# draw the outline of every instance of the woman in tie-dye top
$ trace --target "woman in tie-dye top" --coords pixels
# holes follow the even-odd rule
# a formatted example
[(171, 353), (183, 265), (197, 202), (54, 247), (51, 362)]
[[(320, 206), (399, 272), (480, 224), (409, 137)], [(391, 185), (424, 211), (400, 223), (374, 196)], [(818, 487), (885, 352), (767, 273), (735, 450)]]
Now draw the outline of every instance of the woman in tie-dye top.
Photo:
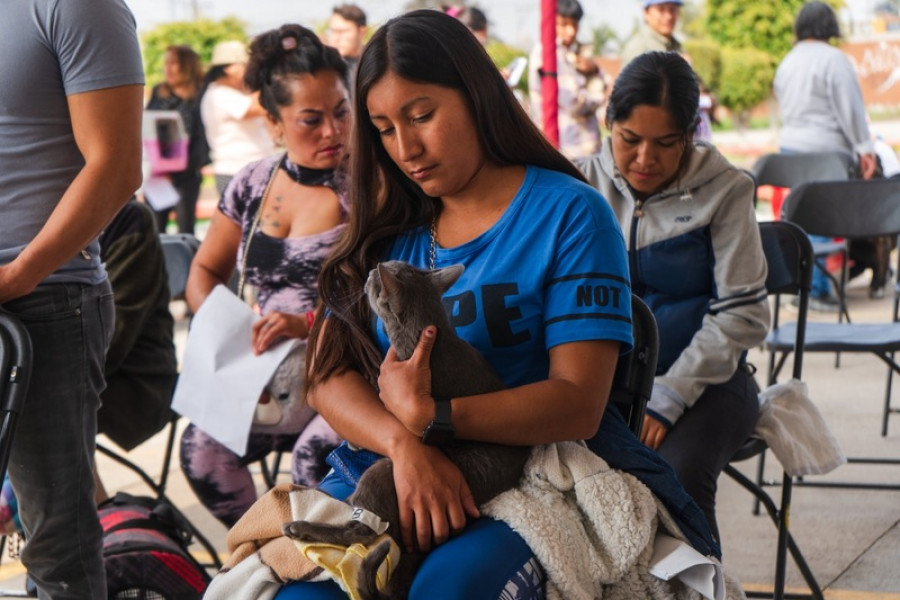
[[(253, 290), (261, 317), (252, 330), (252, 349), (259, 354), (278, 342), (290, 338), (306, 339), (317, 298), (316, 280), (322, 263), (346, 225), (347, 211), (344, 170), (347, 137), (351, 125), (346, 66), (335, 49), (324, 46), (312, 32), (298, 25), (286, 25), (258, 36), (252, 43), (245, 81), (250, 89), (260, 91), (260, 101), (277, 138), (287, 149), (286, 153), (249, 164), (228, 184), (190, 271), (186, 295), (191, 310), (196, 311), (215, 286), (229, 281), (237, 268), (247, 289)], [(184, 432), (181, 444), (181, 466), (202, 503), (220, 520), (230, 528), (256, 499), (256, 490), (247, 465), (274, 450), (294, 450), (293, 473), (295, 482), (313, 486), (325, 474), (324, 456), (340, 441), (337, 435), (317, 414), (300, 433), (262, 433), (254, 426), (245, 456), (238, 456), (192, 424)]]

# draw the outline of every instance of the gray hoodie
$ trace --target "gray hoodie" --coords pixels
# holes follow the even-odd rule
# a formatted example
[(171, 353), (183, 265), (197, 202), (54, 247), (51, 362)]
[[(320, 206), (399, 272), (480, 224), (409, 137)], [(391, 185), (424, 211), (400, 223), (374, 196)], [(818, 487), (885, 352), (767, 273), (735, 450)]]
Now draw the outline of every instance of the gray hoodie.
[(613, 164), (610, 140), (606, 139), (601, 152), (576, 163), (591, 183), (600, 190), (615, 211), (628, 247), (633, 290), (644, 298), (656, 316), (660, 331), (660, 362), (649, 409), (672, 424), (699, 398), (708, 385), (724, 383), (733, 376), (746, 350), (760, 343), (767, 334), (770, 317), (765, 288), (767, 269), (753, 207), (754, 185), (751, 178), (729, 163), (712, 145), (696, 142), (684, 172), (666, 189), (642, 200), (638, 216), (633, 192)]

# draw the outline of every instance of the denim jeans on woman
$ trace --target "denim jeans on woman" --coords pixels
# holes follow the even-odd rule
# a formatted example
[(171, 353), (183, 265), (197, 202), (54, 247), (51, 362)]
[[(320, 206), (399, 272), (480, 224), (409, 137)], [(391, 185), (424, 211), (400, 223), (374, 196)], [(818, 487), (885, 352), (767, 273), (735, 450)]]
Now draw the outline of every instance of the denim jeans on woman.
[(114, 323), (113, 297), (109, 284), (105, 282), (94, 286), (74, 283), (43, 285), (27, 296), (7, 302), (1, 308), (20, 318), (31, 336), (34, 359), (27, 398), (15, 432), (9, 468), (10, 477), (19, 500), (20, 514), (27, 538), (21, 559), (39, 589), (41, 599), (105, 600), (107, 596), (105, 574), (101, 553), (101, 530), (96, 509), (92, 471), (100, 393), (104, 386), (104, 362)]

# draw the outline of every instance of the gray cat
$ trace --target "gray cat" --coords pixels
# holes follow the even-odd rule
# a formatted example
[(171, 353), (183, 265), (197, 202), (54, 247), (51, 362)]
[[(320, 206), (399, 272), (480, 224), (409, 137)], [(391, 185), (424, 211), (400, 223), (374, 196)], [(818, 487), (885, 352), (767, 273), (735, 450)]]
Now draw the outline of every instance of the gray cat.
[[(458, 265), (432, 271), (421, 270), (399, 260), (380, 264), (371, 271), (365, 287), (372, 310), (383, 320), (386, 332), (400, 360), (407, 360), (413, 352), (426, 325), (437, 325), (438, 333), (431, 355), (432, 396), (461, 397), (497, 391), (505, 385), (477, 350), (456, 335), (440, 298), (460, 276), (465, 267)], [(442, 447), (446, 454), (460, 469), (478, 506), (518, 484), (530, 452), (530, 447), (501, 445), (477, 442), (457, 441)], [(363, 474), (355, 491), (347, 500), (350, 505), (371, 511), (390, 523), (387, 533), (403, 548), (399, 524), (399, 512), (390, 459), (382, 458)], [(377, 569), (389, 551), (389, 544), (383, 541), (365, 560), (359, 576), (359, 590), (363, 600), (406, 599), (412, 582), (425, 553), (404, 551), (384, 593), (379, 592), (374, 584)], [(305, 541), (329, 542), (348, 546), (354, 543), (371, 544), (378, 535), (361, 522), (354, 521), (340, 527), (301, 521), (296, 521), (284, 526), (285, 535)]]

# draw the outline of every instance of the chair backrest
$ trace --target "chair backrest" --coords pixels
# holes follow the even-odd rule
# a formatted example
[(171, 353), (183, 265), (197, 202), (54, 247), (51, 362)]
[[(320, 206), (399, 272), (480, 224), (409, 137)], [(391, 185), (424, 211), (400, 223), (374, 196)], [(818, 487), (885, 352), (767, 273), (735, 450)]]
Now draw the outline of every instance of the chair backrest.
[(0, 435), (0, 481), (5, 476), (17, 420), (22, 411), (30, 379), (33, 360), (33, 350), (30, 336), (21, 321), (13, 315), (0, 309)]
[(758, 186), (768, 185), (780, 187), (793, 188), (804, 183), (816, 181), (839, 181), (851, 178), (855, 170), (855, 158), (846, 152), (815, 152), (811, 153), (775, 153), (767, 154), (758, 159), (752, 169)]
[(776, 295), (772, 328), (776, 329), (779, 325), (779, 294), (790, 294), (799, 296), (799, 306), (794, 344), (794, 360), (792, 377), (800, 380), (802, 373), (802, 362), (812, 271), (814, 259), (812, 246), (807, 234), (798, 226), (788, 221), (760, 222), (759, 228), (763, 249), (768, 268), (766, 286), (768, 293)]
[(808, 183), (794, 189), (785, 201), (782, 212), (782, 218), (797, 224), (808, 234), (832, 237), (858, 238), (900, 234), (900, 181), (887, 179), (874, 180), (862, 180)]
[(637, 296), (632, 294), (633, 351), (619, 357), (612, 386), (610, 400), (619, 406), (631, 430), (639, 437), (646, 405), (650, 398), (656, 369), (659, 343), (656, 323), (652, 310)]
[(159, 235), (161, 245), (165, 260), (168, 277), (170, 294), (172, 299), (183, 299), (191, 263), (200, 243), (196, 237), (188, 233), (168, 234), (164, 233)]

